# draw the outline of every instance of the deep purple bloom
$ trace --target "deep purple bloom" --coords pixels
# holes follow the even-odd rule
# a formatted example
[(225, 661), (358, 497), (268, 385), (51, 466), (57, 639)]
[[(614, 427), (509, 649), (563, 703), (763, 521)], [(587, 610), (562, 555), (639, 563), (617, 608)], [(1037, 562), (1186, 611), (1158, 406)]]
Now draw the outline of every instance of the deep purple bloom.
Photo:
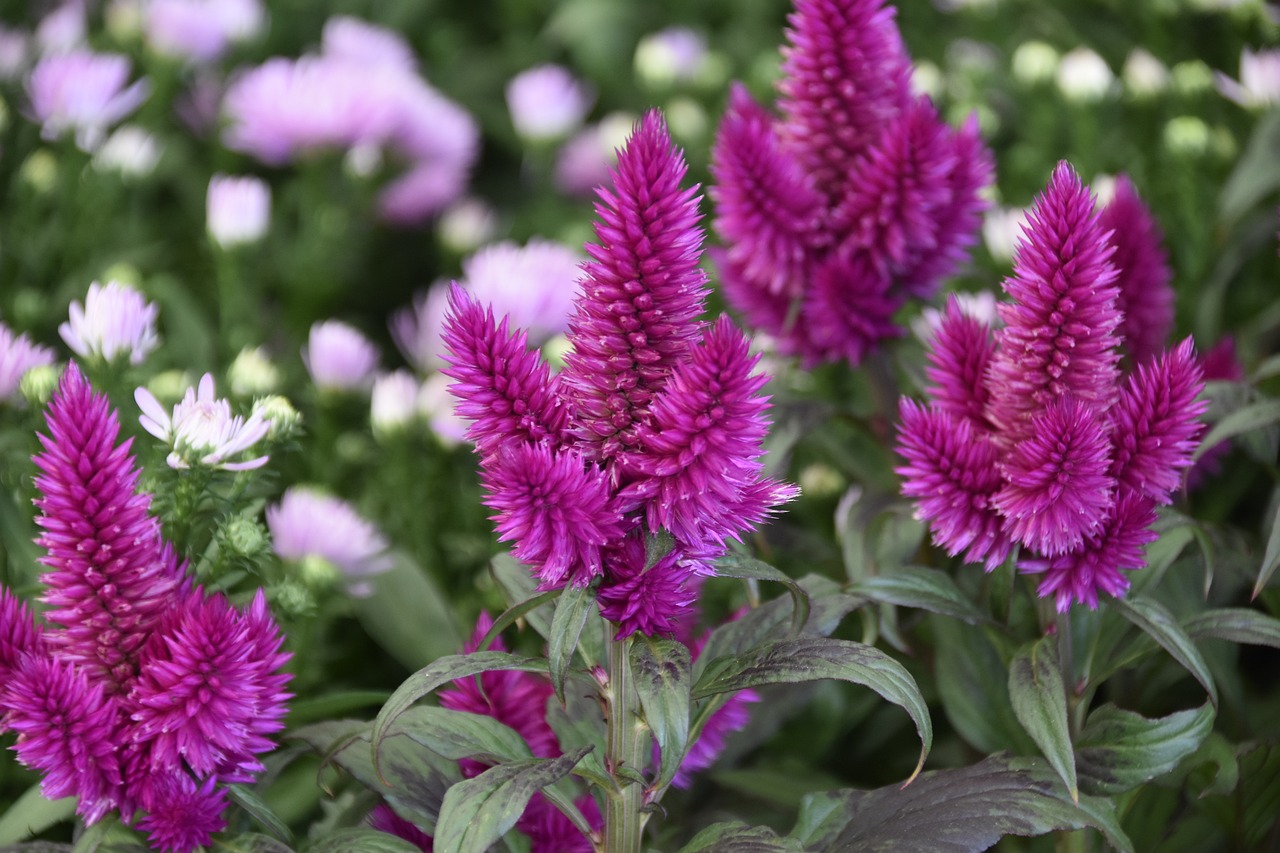
[(1006, 518), (1006, 533), (1034, 550), (1051, 557), (1076, 549), (1090, 533), (1099, 527), (1111, 509), (1115, 480), (1108, 474), (1111, 463), (1111, 445), (1102, 414), (1074, 397), (1064, 397), (1051, 401), (1047, 409), (1032, 418), (1027, 437), (1015, 445), (1002, 461), (1005, 484), (992, 500), (998, 512)]
[[(30, 654), (41, 656), (47, 652), (44, 642), (42, 626), (36, 622), (26, 603), (11, 594), (8, 590), (0, 586), (0, 684), (6, 683), (18, 668), (24, 656)], [(0, 712), (0, 732), (4, 727), (3, 714)]]
[(902, 331), (892, 320), (892, 315), (901, 307), (902, 297), (892, 292), (892, 280), (868, 253), (858, 253), (851, 256), (834, 255), (817, 265), (813, 272), (799, 318), (795, 320), (786, 347), (800, 355), (808, 362), (844, 360), (851, 364), (857, 364), (884, 341), (900, 335)]
[(1116, 180), (1115, 195), (1102, 210), (1099, 219), (1099, 227), (1110, 232), (1110, 243), (1116, 249), (1111, 261), (1118, 271), (1116, 309), (1124, 314), (1119, 331), (1132, 362), (1139, 364), (1157, 356), (1163, 349), (1174, 319), (1174, 294), (1170, 284), (1171, 274), (1160, 228), (1127, 176), (1121, 175)]
[(595, 230), (599, 243), (585, 246), (592, 260), (584, 266), (583, 293), (569, 327), (572, 346), (562, 378), (573, 392), (576, 433), (585, 444), (584, 451), (606, 461), (631, 451), (638, 441), (638, 428), (647, 422), (654, 396), (661, 391), (675, 365), (687, 359), (700, 331), (698, 322), (708, 290), (705, 275), (698, 266), (702, 241), (695, 188), (680, 187), (687, 166), (670, 139), (662, 117), (656, 111), (645, 114), (611, 172), (614, 190), (600, 189)]
[(388, 805), (384, 803), (374, 808), (365, 819), (370, 828), (392, 835), (415, 845), (424, 853), (433, 853), (433, 839), (413, 823), (401, 817)]
[(1001, 442), (1026, 436), (1031, 418), (1056, 398), (1068, 393), (1093, 406), (1108, 407), (1117, 399), (1118, 324), (1116, 270), (1109, 260), (1113, 252), (1100, 225), (1092, 197), (1070, 166), (1062, 161), (1029, 213), (1026, 233), (1015, 252), (1013, 276), (1004, 282), (1004, 290), (1014, 300), (999, 307), (1005, 326), (995, 333), (999, 348), (991, 363), (989, 418), (1001, 429)]
[(954, 293), (949, 299), (945, 314), (932, 338), (928, 356), (930, 366), (925, 368), (925, 374), (932, 384), (927, 389), (930, 396), (940, 410), (956, 417), (967, 418), (981, 426), (987, 426), (985, 411), (989, 400), (987, 385), (987, 370), (994, 351), (994, 342), (988, 325), (965, 312)]
[[(594, 847), (590, 838), (586, 836), (553, 804), (541, 793), (537, 793), (530, 801), (515, 828), (530, 838), (530, 853), (593, 853)], [(585, 794), (574, 801), (583, 816), (595, 830), (603, 828), (603, 820), (595, 801), (591, 794)]]
[(178, 853), (187, 853), (210, 846), (213, 834), (225, 828), (226, 824), (223, 814), (228, 804), (226, 788), (215, 788), (215, 778), (210, 777), (198, 784), (183, 772), (165, 777), (166, 783), (137, 827), (148, 833), (148, 839), (153, 848)]
[(674, 548), (649, 566), (645, 540), (640, 534), (632, 534), (606, 554), (605, 579), (597, 592), (600, 611), (605, 618), (618, 625), (616, 639), (623, 639), (638, 631), (647, 635), (674, 635), (695, 603), (700, 584), (693, 573), (681, 563), (681, 553)]

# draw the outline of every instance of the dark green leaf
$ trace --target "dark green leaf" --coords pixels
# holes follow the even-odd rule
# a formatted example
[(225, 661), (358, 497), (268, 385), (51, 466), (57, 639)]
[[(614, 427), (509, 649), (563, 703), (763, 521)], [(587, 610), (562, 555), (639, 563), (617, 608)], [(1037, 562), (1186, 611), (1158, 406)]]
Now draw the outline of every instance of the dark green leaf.
[(789, 836), (798, 840), (808, 850), (825, 850), (844, 829), (850, 820), (848, 796), (840, 791), (820, 791), (805, 796), (801, 802), (796, 824)]
[(953, 619), (933, 618), (929, 621), (936, 637), (937, 663), (935, 668), (939, 691), (945, 713), (953, 726), (972, 747), (986, 754), (1007, 750), (1023, 753), (1033, 752), (1036, 746), (1026, 733), (1014, 713), (1008, 690), (1008, 677), (1005, 662), (985, 630), (966, 627)]
[(307, 849), (307, 853), (370, 853), (422, 853), (417, 845), (393, 835), (371, 829), (344, 829), (316, 840)]
[(1197, 460), (1218, 443), (1242, 434), (1258, 429), (1280, 423), (1280, 400), (1266, 399), (1245, 406), (1226, 415), (1205, 435), (1199, 446), (1193, 454), (1193, 461)]
[(226, 786), (230, 799), (265, 828), (275, 838), (286, 844), (294, 844), (294, 838), (288, 827), (260, 797), (249, 788), (243, 785), (230, 784)]
[(401, 664), (411, 669), (417, 669), (442, 656), (456, 652), (462, 645), (464, 639), (446, 595), (421, 567), (405, 555), (397, 555), (395, 567), (391, 571), (368, 578), (367, 582), (373, 591), (368, 597), (351, 597), (352, 607), (364, 630)]
[(1253, 597), (1257, 597), (1261, 591), (1265, 587), (1280, 563), (1280, 507), (1278, 507), (1276, 515), (1273, 519), (1264, 557), (1253, 590)]
[(571, 690), (566, 693), (567, 704), (563, 707), (555, 703), (549, 703), (546, 720), (556, 735), (562, 750), (569, 751), (583, 746), (592, 748), (575, 768), (574, 773), (607, 791), (616, 789), (616, 784), (610, 774), (604, 769), (603, 757), (606, 753), (605, 725), (601, 708), (594, 691), (590, 695), (576, 694)]
[(231, 838), (215, 838), (213, 849), (219, 853), (295, 853), (293, 848), (269, 836), (255, 833), (243, 833)]
[(564, 704), (564, 681), (585, 624), (595, 606), (595, 595), (589, 587), (569, 585), (557, 601), (550, 631), (548, 650), (549, 671), (556, 697)]
[(773, 830), (766, 827), (755, 827), (739, 822), (716, 823), (701, 831), (687, 844), (681, 848), (680, 853), (803, 853), (804, 849), (796, 839), (778, 836)]
[(435, 847), (454, 853), (483, 853), (515, 825), (534, 793), (568, 775), (589, 749), (582, 748), (557, 758), (522, 760), (498, 765), (473, 778), (454, 785), (446, 795), (434, 836)]
[(477, 651), (487, 651), (501, 633), (521, 619), (538, 610), (544, 605), (554, 602), (564, 594), (564, 588), (538, 592), (530, 598), (518, 602), (512, 605), (495, 619), (489, 629), (479, 643)]
[(847, 589), (850, 594), (878, 602), (915, 608), (959, 619), (972, 624), (990, 621), (960, 589), (949, 575), (937, 570), (918, 567), (903, 567), (883, 575), (868, 578)]
[(77, 801), (73, 796), (52, 801), (48, 800), (42, 795), (39, 784), (35, 784), (25, 791), (0, 818), (0, 844), (11, 844), (28, 838), (59, 822), (70, 819), (74, 814)]
[(1115, 849), (1132, 852), (1132, 846), (1117, 824), (1113, 807), (1105, 801), (1084, 796), (1077, 807), (1058, 777), (1042, 760), (996, 756), (969, 767), (923, 773), (911, 786), (891, 786), (870, 791), (848, 790), (822, 796), (802, 825), (807, 849), (838, 853), (873, 850), (883, 853), (974, 853), (988, 849), (1005, 835), (1036, 836), (1050, 832), (1094, 826), (1100, 830)]
[(1201, 654), (1167, 609), (1153, 600), (1135, 596), (1134, 597), (1113, 599), (1116, 610), (1128, 620), (1142, 630), (1167, 651), (1199, 681), (1209, 695), (1215, 707), (1218, 701), (1218, 694), (1208, 667)]
[(497, 762), (532, 757), (529, 747), (519, 733), (491, 717), (437, 707), (423, 706), (410, 709), (397, 720), (390, 730), (390, 734), (402, 734), (445, 758), (456, 760), (465, 758), (488, 757)]
[[(518, 561), (506, 552), (493, 557), (490, 563), (490, 572), (505, 594), (507, 600), (510, 605), (529, 600), (537, 595), (537, 586), (528, 567)], [(550, 637), (551, 616), (547, 611), (538, 609), (524, 614), (524, 619), (545, 639)]]
[(399, 687), (379, 712), (372, 731), (372, 749), (375, 769), (379, 767), (379, 749), (390, 725), (416, 702), (439, 687), (454, 680), (493, 670), (513, 670), (529, 672), (546, 672), (546, 662), (535, 658), (525, 658), (501, 652), (486, 651), (463, 655), (454, 655), (442, 658), (414, 674)]
[(1184, 626), (1187, 633), (1194, 639), (1207, 638), (1219, 639), (1242, 644), (1261, 645), (1280, 649), (1280, 620), (1258, 611), (1245, 608), (1225, 608), (1206, 611), (1190, 619)]
[(1019, 721), (1066, 785), (1073, 799), (1078, 801), (1078, 789), (1074, 756), (1069, 730), (1065, 688), (1061, 670), (1057, 662), (1056, 637), (1044, 637), (1019, 649), (1010, 664), (1008, 689), (1014, 711)]
[(716, 562), (716, 575), (720, 576), (746, 579), (767, 580), (784, 584), (791, 595), (794, 603), (793, 624), (793, 634), (799, 634), (809, 617), (810, 609), (809, 596), (794, 579), (770, 565), (761, 561), (741, 555), (728, 553)]
[(1077, 762), (1083, 788), (1093, 794), (1112, 795), (1131, 790), (1152, 779), (1172, 771), (1182, 760), (1196, 751), (1211, 730), (1215, 716), (1213, 706), (1207, 703), (1198, 709), (1178, 712), (1159, 719), (1150, 719), (1110, 704), (1104, 705), (1091, 713), (1077, 744)]
[(824, 679), (839, 679), (868, 687), (886, 699), (904, 708), (915, 724), (922, 743), (921, 755), (913, 776), (918, 773), (932, 744), (932, 728), (926, 705), (913, 678), (901, 664), (874, 648), (850, 641), (822, 638), (800, 638), (768, 642), (751, 649), (738, 656), (718, 659), (709, 663), (693, 690), (693, 699), (700, 699), (714, 694), (773, 684), (802, 682)]
[(689, 649), (680, 642), (637, 635), (630, 648), (630, 666), (634, 685), (646, 720), (660, 748), (661, 764), (658, 785), (663, 787), (673, 778), (679, 767), (688, 743), (690, 718), (691, 658)]

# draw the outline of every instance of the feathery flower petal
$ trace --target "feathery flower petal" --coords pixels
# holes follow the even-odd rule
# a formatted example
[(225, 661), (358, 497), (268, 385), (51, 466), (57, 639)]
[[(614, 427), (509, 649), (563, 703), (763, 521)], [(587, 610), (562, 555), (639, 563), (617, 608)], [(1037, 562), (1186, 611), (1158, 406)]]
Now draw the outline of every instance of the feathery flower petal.
[(213, 777), (207, 778), (197, 786), (195, 781), (184, 773), (166, 774), (160, 790), (148, 812), (138, 824), (139, 829), (146, 832), (152, 848), (177, 853), (187, 853), (210, 846), (213, 834), (227, 827), (223, 816), (228, 804), (226, 788), (214, 787), (217, 780)]
[(1116, 271), (1109, 259), (1113, 251), (1100, 225), (1090, 193), (1067, 163), (1061, 162), (1031, 210), (1025, 234), (1016, 251), (1013, 276), (1004, 282), (1004, 289), (1014, 301), (999, 308), (1006, 325), (996, 333), (999, 348), (991, 363), (989, 419), (1000, 428), (1002, 442), (1024, 437), (1030, 418), (1059, 396), (1072, 394), (1084, 403), (1108, 407), (1117, 399), (1118, 325)]
[(586, 245), (592, 260), (583, 266), (585, 275), (568, 336), (573, 348), (567, 355), (562, 380), (574, 393), (576, 432), (590, 454), (606, 461), (631, 451), (638, 439), (638, 427), (647, 423), (653, 397), (662, 389), (675, 365), (685, 360), (699, 333), (698, 321), (708, 289), (699, 264), (703, 234), (699, 224), (697, 188), (682, 189), (680, 183), (686, 172), (684, 158), (673, 145), (661, 115), (654, 110), (642, 117), (612, 170), (613, 190), (600, 188), (596, 232), (599, 243)]
[(583, 585), (602, 572), (601, 549), (624, 530), (621, 514), (614, 508), (605, 472), (594, 465), (587, 466), (577, 452), (568, 449), (554, 450), (542, 444), (513, 443), (488, 458), (483, 466), (482, 481), (487, 493), (483, 503), (498, 512), (492, 517), (500, 541), (515, 541), (512, 555), (529, 566), (544, 588), (554, 588), (567, 583)]
[(605, 555), (605, 576), (597, 594), (601, 615), (619, 626), (615, 639), (621, 640), (638, 631), (647, 635), (674, 635), (679, 629), (687, 612), (694, 607), (699, 584), (692, 572), (682, 564), (681, 554), (678, 548), (662, 556), (651, 566), (646, 566), (648, 559), (643, 535), (633, 533)]
[[(43, 636), (43, 627), (37, 622), (25, 602), (10, 593), (7, 589), (0, 587), (0, 684), (7, 683), (25, 655), (41, 655), (46, 652)], [(0, 713), (0, 730), (3, 730), (3, 713)]]
[(1075, 549), (1104, 522), (1112, 506), (1115, 481), (1108, 473), (1111, 463), (1111, 446), (1103, 417), (1091, 407), (1068, 395), (1053, 400), (1045, 411), (1032, 418), (1027, 437), (1013, 446), (1001, 465), (1006, 483), (992, 500), (997, 511), (1006, 518), (1005, 530), (1010, 536), (1044, 555), (1055, 556)]
[(74, 300), (70, 305), (69, 320), (59, 326), (59, 334), (68, 346), (83, 358), (98, 358), (110, 362), (121, 356), (126, 356), (131, 364), (138, 365), (160, 344), (155, 327), (159, 309), (133, 288), (115, 281), (110, 281), (104, 286), (96, 282), (90, 284), (84, 304)]
[(1127, 176), (1121, 174), (1117, 179), (1113, 197), (1100, 213), (1099, 228), (1110, 233), (1110, 243), (1116, 249), (1111, 261), (1118, 271), (1116, 309), (1124, 314), (1118, 331), (1124, 346), (1134, 363), (1143, 363), (1153, 358), (1162, 351), (1174, 319), (1174, 293), (1170, 284), (1171, 274), (1160, 228)]
[(255, 469), (266, 464), (269, 458), (265, 455), (250, 459), (237, 459), (268, 434), (270, 423), (257, 409), (246, 418), (232, 414), (230, 404), (226, 399), (217, 398), (213, 375), (205, 373), (201, 379), (198, 388), (188, 388), (183, 398), (174, 408), (171, 418), (147, 389), (139, 387), (135, 391), (135, 400), (143, 413), (139, 422), (149, 432), (173, 448), (166, 461), (171, 468), (180, 469), (196, 464), (236, 471)]
[(34, 481), (42, 496), (35, 501), (42, 514), (35, 521), (44, 531), (36, 543), (48, 550), (41, 562), (48, 568), (42, 578), (47, 587), (42, 600), (50, 607), (44, 618), (61, 630), (47, 632), (46, 639), (59, 655), (83, 668), (88, 676), (106, 681), (108, 692), (124, 691), (136, 673), (141, 649), (158, 618), (166, 611), (180, 575), (175, 556), (161, 541), (158, 521), (148, 515), (150, 496), (135, 492), (139, 472), (129, 452), (129, 440), (116, 445), (120, 425), (105, 396), (95, 394), (74, 363), (68, 367), (48, 410), (48, 436), (38, 436), (45, 450), (33, 460), (42, 473)]
[(443, 372), (457, 381), (449, 389), (459, 401), (456, 413), (473, 421), (467, 433), (482, 455), (494, 454), (506, 446), (526, 443), (559, 445), (565, 423), (565, 412), (557, 393), (558, 380), (551, 377), (549, 369), (537, 352), (528, 350), (524, 331), (510, 331), (507, 319), (496, 324), (492, 309), (482, 305), (458, 285), (453, 285), (449, 297), (451, 310), (445, 321), (443, 338), (447, 352), (446, 358), (452, 366)]
[(949, 298), (946, 310), (930, 342), (931, 346), (927, 354), (930, 364), (925, 370), (926, 376), (933, 384), (926, 390), (938, 409), (958, 418), (968, 418), (977, 425), (986, 427), (985, 411), (990, 399), (986, 384), (988, 366), (995, 349), (991, 331), (987, 324), (966, 312), (957, 296), (953, 294)]
[(1105, 521), (1078, 548), (1056, 556), (1019, 561), (1019, 570), (1025, 573), (1044, 574), (1037, 591), (1041, 597), (1054, 596), (1058, 612), (1066, 612), (1074, 600), (1096, 610), (1100, 592), (1119, 598), (1128, 590), (1130, 580), (1122, 573), (1146, 567), (1145, 546), (1160, 537), (1151, 527), (1157, 519), (1154, 502), (1132, 491), (1121, 491), (1113, 510)]
[(1159, 504), (1167, 504), (1180, 484), (1183, 470), (1189, 467), (1203, 426), (1198, 419), (1209, 403), (1198, 398), (1204, 387), (1201, 366), (1195, 354), (1192, 339), (1188, 337), (1157, 360), (1139, 364), (1124, 383), (1118, 403), (1112, 411), (1115, 453), (1110, 472), (1118, 483), (1139, 493)]
[(24, 334), (18, 335), (0, 322), (0, 402), (17, 398), (23, 376), (31, 369), (52, 364), (55, 359), (54, 351), (34, 343)]
[(1003, 523), (992, 502), (1003, 484), (998, 465), (1000, 453), (988, 434), (969, 420), (932, 407), (926, 408), (904, 397), (900, 405), (900, 424), (897, 451), (908, 463), (894, 470), (903, 478), (902, 494), (917, 499), (916, 516), (929, 523), (935, 542), (954, 556), (964, 551), (965, 562), (982, 562), (988, 571), (1003, 563), (1014, 544), (1003, 530)]
[[(516, 825), (516, 829), (525, 834), (530, 840), (530, 853), (592, 853), (595, 849), (590, 838), (582, 833), (566, 816), (541, 793), (537, 793), (530, 800), (525, 811)], [(575, 804), (589, 824), (597, 831), (603, 828), (603, 820), (595, 801), (589, 793), (575, 799)]]

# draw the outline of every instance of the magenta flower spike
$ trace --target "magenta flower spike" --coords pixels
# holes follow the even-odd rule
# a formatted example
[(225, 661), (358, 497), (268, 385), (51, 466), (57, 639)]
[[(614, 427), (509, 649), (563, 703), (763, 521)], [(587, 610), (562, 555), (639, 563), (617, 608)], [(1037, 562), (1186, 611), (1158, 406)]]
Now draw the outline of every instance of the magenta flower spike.
[(1126, 175), (1117, 177), (1114, 198), (1100, 211), (1099, 226), (1110, 233), (1110, 243), (1116, 249), (1111, 261), (1116, 268), (1118, 293), (1116, 307), (1124, 315), (1119, 331), (1132, 362), (1136, 364), (1145, 362), (1162, 352), (1174, 319), (1174, 293), (1170, 285), (1171, 275), (1161, 229)]
[(130, 440), (116, 444), (120, 425), (105, 396), (95, 394), (74, 362), (66, 370), (48, 411), (48, 436), (39, 435), (44, 451), (33, 459), (42, 473), (34, 481), (42, 496), (35, 501), (41, 513), (35, 521), (44, 531), (36, 542), (48, 551), (41, 561), (46, 566), (44, 602), (50, 607), (44, 618), (59, 629), (45, 633), (47, 642), (65, 659), (83, 668), (88, 676), (103, 680), (107, 693), (126, 693), (137, 673), (143, 646), (177, 588), (179, 573), (175, 556), (161, 541), (158, 521), (149, 515), (150, 497), (136, 491), (139, 472), (129, 452)]
[(642, 118), (611, 172), (614, 188), (598, 190), (596, 235), (600, 243), (585, 246), (592, 260), (585, 264), (582, 294), (570, 323), (569, 339), (572, 345), (561, 379), (573, 391), (575, 432), (589, 455), (608, 462), (635, 449), (640, 428), (648, 422), (650, 406), (677, 364), (686, 360), (701, 331), (698, 321), (708, 290), (705, 276), (698, 266), (702, 242), (696, 188), (681, 188), (687, 167), (679, 151), (673, 145), (661, 115), (653, 110)]
[[(44, 642), (42, 626), (36, 622), (26, 603), (11, 594), (8, 590), (0, 586), (0, 684), (6, 683), (21, 664), (26, 655), (44, 656), (47, 652)], [(0, 713), (0, 732), (4, 729), (4, 716)]]
[(1005, 325), (996, 335), (999, 349), (992, 361), (989, 383), (991, 401), (987, 417), (1000, 428), (1002, 442), (1027, 435), (1031, 417), (1058, 397), (1068, 393), (1093, 406), (1107, 407), (1117, 399), (1118, 325), (1116, 271), (1110, 260), (1113, 251), (1101, 226), (1090, 193), (1067, 163), (1058, 164), (1049, 183), (1030, 211), (1025, 236), (1015, 251), (1014, 275), (1003, 283), (1013, 302), (999, 306)]
[(223, 815), (228, 804), (226, 788), (215, 788), (216, 778), (209, 777), (198, 784), (183, 772), (167, 777), (148, 812), (138, 823), (138, 829), (147, 832), (151, 848), (180, 853), (192, 853), (209, 845), (213, 834), (225, 828), (226, 822)]
[(646, 568), (648, 561), (644, 539), (639, 535), (631, 535), (606, 555), (605, 579), (597, 591), (601, 615), (619, 626), (615, 639), (621, 640), (637, 632), (651, 636), (672, 635), (676, 633), (695, 604), (700, 585), (695, 574), (681, 563), (679, 550), (672, 550)]
[(983, 428), (988, 427), (985, 412), (989, 399), (987, 387), (987, 370), (995, 348), (990, 329), (987, 324), (965, 312), (954, 293), (949, 299), (945, 313), (932, 339), (928, 357), (930, 364), (924, 372), (932, 384), (926, 390), (939, 409), (953, 416), (967, 418)]

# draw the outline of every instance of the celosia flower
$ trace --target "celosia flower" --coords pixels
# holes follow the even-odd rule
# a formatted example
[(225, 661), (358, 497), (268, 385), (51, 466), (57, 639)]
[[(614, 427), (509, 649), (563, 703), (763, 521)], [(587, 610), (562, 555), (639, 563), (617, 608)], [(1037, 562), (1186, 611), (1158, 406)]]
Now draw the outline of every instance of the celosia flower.
[(257, 242), (266, 234), (270, 223), (271, 207), (271, 191), (265, 182), (253, 176), (236, 177), (219, 174), (210, 178), (206, 202), (206, 223), (208, 232), (215, 242), (224, 248)]
[(152, 848), (180, 853), (191, 853), (210, 844), (212, 835), (227, 827), (223, 815), (228, 804), (227, 789), (214, 787), (217, 780), (213, 777), (206, 778), (199, 785), (184, 773), (168, 775), (162, 792), (156, 796), (148, 812), (138, 823), (138, 828), (147, 833)]
[(776, 119), (736, 86), (712, 154), (716, 227), (729, 247), (719, 262), (727, 300), (755, 326), (777, 339), (780, 350), (811, 362), (842, 360), (856, 365), (886, 339), (900, 333), (891, 318), (908, 298), (926, 296), (968, 256), (985, 204), (978, 193), (991, 180), (992, 166), (973, 119), (956, 131), (942, 123), (929, 100), (911, 94), (911, 64), (893, 20), (893, 9), (879, 0), (797, 0), (783, 54), (783, 76), (778, 85), (780, 117)]
[(650, 566), (644, 537), (634, 533), (605, 553), (606, 566), (605, 579), (597, 591), (600, 613), (619, 627), (615, 639), (624, 639), (637, 631), (647, 635), (673, 635), (695, 604), (700, 584), (688, 568), (681, 564), (682, 552), (674, 548), (654, 561)]
[(46, 139), (55, 139), (72, 130), (76, 135), (77, 144), (84, 150), (93, 150), (103, 138), (107, 129), (135, 110), (147, 96), (149, 87), (145, 80), (126, 86), (130, 73), (128, 57), (114, 54), (97, 54), (84, 50), (76, 50), (68, 53), (45, 56), (35, 66), (28, 81), (27, 89), (34, 117), (43, 125), (43, 134)]
[(1260, 109), (1280, 102), (1280, 49), (1254, 51), (1246, 48), (1241, 52), (1239, 82), (1220, 72), (1216, 74), (1215, 83), (1219, 91), (1226, 97), (1247, 108)]
[(1171, 275), (1160, 229), (1127, 177), (1122, 175), (1117, 178), (1113, 197), (1103, 209), (1099, 218), (1099, 227), (1111, 233), (1109, 242), (1116, 248), (1111, 260), (1118, 273), (1116, 308), (1124, 317), (1118, 331), (1134, 364), (1140, 364), (1158, 355), (1162, 350), (1174, 320), (1174, 294), (1170, 284)]
[(197, 389), (189, 388), (170, 416), (146, 388), (135, 389), (135, 400), (143, 414), (139, 420), (144, 429), (174, 448), (165, 461), (173, 468), (186, 468), (196, 464), (236, 471), (251, 470), (265, 465), (269, 459), (266, 455), (235, 461), (266, 436), (271, 424), (256, 410), (247, 418), (232, 414), (229, 401), (216, 397), (215, 383), (211, 374), (204, 374)]
[(285, 560), (300, 561), (319, 557), (335, 566), (349, 582), (357, 582), (390, 569), (395, 565), (389, 553), (389, 542), (373, 524), (358, 514), (350, 504), (335, 497), (303, 487), (293, 487), (286, 491), (279, 502), (266, 510), (266, 520), (276, 554)]
[[(1201, 360), (1202, 372), (1205, 381), (1243, 381), (1245, 377), (1244, 369), (1238, 359), (1233, 338), (1227, 335), (1205, 353)], [(1231, 442), (1227, 440), (1218, 443), (1202, 452), (1199, 459), (1188, 472), (1187, 477), (1188, 487), (1194, 489), (1203, 483), (1205, 478), (1217, 473), (1221, 466), (1221, 461), (1230, 451)]]
[(263, 29), (265, 14), (260, 0), (149, 0), (145, 7), (145, 28), (148, 45), (159, 53), (184, 59), (194, 63), (214, 62), (224, 55), (232, 44), (255, 37)]
[[(37, 623), (27, 605), (0, 586), (0, 684), (7, 683), (13, 674), (19, 667), (25, 655), (41, 656), (45, 651), (42, 627)], [(4, 716), (0, 713), (0, 732), (4, 727)]]
[(356, 391), (368, 387), (372, 382), (379, 358), (377, 347), (354, 327), (339, 321), (332, 320), (314, 324), (310, 330), (308, 341), (302, 352), (303, 360), (314, 384), (323, 391)]
[(553, 140), (564, 136), (578, 127), (595, 99), (590, 87), (578, 80), (564, 67), (552, 64), (546, 64), (527, 69), (510, 80), (505, 90), (507, 106), (517, 135), (532, 141)]
[[(592, 853), (596, 849), (590, 837), (584, 835), (564, 813), (539, 792), (532, 797), (524, 813), (516, 824), (516, 828), (530, 839), (530, 853)], [(603, 821), (593, 796), (585, 794), (575, 800), (575, 804), (587, 822), (597, 831), (603, 829)]]
[(43, 346), (33, 343), (25, 334), (17, 335), (4, 324), (0, 322), (0, 400), (12, 401), (17, 397), (22, 378), (30, 369), (50, 365), (56, 360), (53, 351)]
[[(979, 319), (965, 309), (961, 294), (952, 294), (949, 298), (945, 315), (940, 318), (936, 331), (926, 342), (932, 344), (928, 353), (930, 364), (924, 371), (931, 384), (928, 389), (929, 395), (941, 410), (953, 416), (967, 418), (986, 426), (985, 411), (990, 399), (986, 381), (988, 367), (994, 348), (989, 323)], [(991, 307), (994, 315), (995, 302), (992, 296)]]
[(79, 301), (71, 302), (68, 321), (59, 326), (59, 333), (65, 343), (75, 352), (85, 358), (99, 358), (109, 362), (124, 355), (132, 365), (140, 364), (159, 344), (156, 326), (158, 307), (128, 285), (110, 280), (105, 286), (95, 282), (91, 283), (83, 307)]

